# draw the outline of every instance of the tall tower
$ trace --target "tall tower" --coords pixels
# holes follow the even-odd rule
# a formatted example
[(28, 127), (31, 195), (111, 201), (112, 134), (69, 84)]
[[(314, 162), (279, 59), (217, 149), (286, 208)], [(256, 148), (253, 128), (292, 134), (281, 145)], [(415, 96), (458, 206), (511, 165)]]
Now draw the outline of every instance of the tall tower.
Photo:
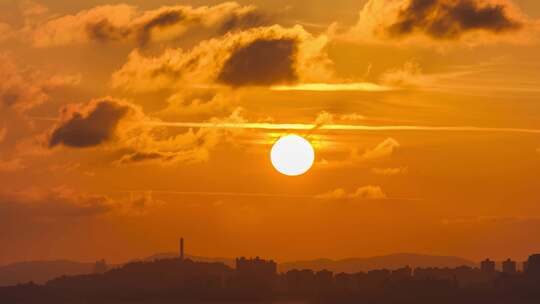
[(179, 249), (179, 258), (182, 260), (184, 260), (184, 239), (182, 238), (180, 238)]

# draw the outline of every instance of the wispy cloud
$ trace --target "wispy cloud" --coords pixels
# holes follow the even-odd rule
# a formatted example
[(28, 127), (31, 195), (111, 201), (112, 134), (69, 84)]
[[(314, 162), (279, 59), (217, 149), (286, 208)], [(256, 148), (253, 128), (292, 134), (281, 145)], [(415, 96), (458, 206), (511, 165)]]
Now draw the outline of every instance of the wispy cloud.
[(396, 168), (373, 168), (371, 171), (373, 174), (383, 176), (393, 176), (404, 175), (408, 173), (408, 168), (404, 167), (400, 167)]
[(364, 125), (342, 124), (330, 124), (319, 126), (315, 124), (305, 123), (278, 123), (256, 122), (242, 122), (238, 123), (220, 122), (169, 122), (155, 121), (157, 122), (149, 122), (157, 126), (187, 128), (208, 128), (231, 129), (250, 129), (306, 131), (315, 129), (333, 131), (369, 131), (373, 132), (390, 131), (422, 131), (445, 132), (475, 132), (498, 133), (512, 133), (535, 134), (540, 134), (540, 129), (519, 128), (505, 127), (488, 127), (466, 126), (432, 126), (410, 125), (380, 125), (376, 126)]
[(0, 159), (0, 172), (13, 172), (21, 170), (26, 168), (25, 164), (24, 164), (22, 159), (18, 158), (13, 158), (15, 159), (4, 160)]
[(4, 128), (0, 128), (0, 143), (3, 142), (6, 137), (7, 133), (7, 128), (3, 127)]
[[(151, 193), (155, 195), (166, 195), (214, 197), (248, 197), (271, 198), (283, 198), (310, 199), (327, 199), (331, 197), (336, 200), (334, 191), (339, 195), (342, 189), (338, 189), (324, 194), (297, 194), (253, 192), (230, 192), (180, 191), (141, 190), (132, 190), (116, 191), (113, 193), (129, 193), (127, 194)], [(379, 186), (364, 186), (357, 189), (351, 193), (347, 193), (344, 189), (343, 192), (344, 196), (341, 198), (362, 199), (398, 200), (419, 200), (414, 198), (387, 196)]]
[(137, 216), (142, 215), (149, 210), (164, 205), (163, 201), (155, 199), (152, 193), (147, 191), (143, 192), (131, 193), (120, 198), (113, 199), (109, 196), (103, 195), (90, 194), (73, 189), (66, 186), (59, 186), (50, 188), (38, 187), (26, 188), (18, 190), (0, 190), (0, 208), (3, 212), (0, 214), (0, 218), (20, 216), (31, 217), (51, 218), (68, 217), (73, 218), (95, 216), (100, 216), (112, 213), (128, 216)]
[(375, 83), (363, 82), (358, 83), (307, 83), (291, 85), (286, 85), (272, 86), (270, 90), (279, 91), (309, 91), (322, 92), (329, 91), (327, 92), (342, 91), (352, 91), (375, 92), (387, 92), (395, 90), (395, 89), (389, 86), (380, 85)]
[(387, 199), (387, 195), (383, 191), (381, 187), (369, 185), (357, 188), (354, 192), (348, 193), (345, 189), (341, 188), (336, 189), (332, 191), (321, 194), (316, 196), (317, 199), (330, 200), (360, 199), (372, 200)]

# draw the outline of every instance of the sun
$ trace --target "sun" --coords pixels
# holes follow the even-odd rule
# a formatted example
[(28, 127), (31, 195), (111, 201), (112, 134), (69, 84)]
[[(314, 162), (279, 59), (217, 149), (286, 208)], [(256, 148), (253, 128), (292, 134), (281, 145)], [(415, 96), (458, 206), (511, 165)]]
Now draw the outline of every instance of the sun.
[(281, 173), (288, 176), (298, 176), (307, 172), (313, 165), (315, 157), (315, 153), (313, 148), (309, 141), (302, 137), (297, 135), (286, 135), (288, 136), (281, 137), (273, 146), (271, 150), (271, 161), (275, 169)]

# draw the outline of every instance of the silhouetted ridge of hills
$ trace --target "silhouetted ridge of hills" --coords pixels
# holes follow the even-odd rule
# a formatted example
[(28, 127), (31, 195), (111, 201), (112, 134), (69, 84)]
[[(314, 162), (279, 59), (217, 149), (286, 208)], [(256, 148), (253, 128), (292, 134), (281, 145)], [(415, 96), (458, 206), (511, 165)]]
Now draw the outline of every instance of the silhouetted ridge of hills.
[(28, 282), (32, 281), (39, 284), (44, 283), (49, 280), (64, 275), (78, 275), (92, 272), (94, 267), (94, 263), (84, 263), (62, 260), (55, 261), (32, 261), (15, 263), (0, 267), (0, 286), (5, 286)]
[(149, 261), (130, 262), (122, 266), (108, 271), (102, 274), (90, 274), (75, 276), (64, 276), (48, 281), (46, 286), (60, 289), (64, 292), (72, 292), (80, 294), (92, 294), (96, 293), (105, 294), (115, 293), (122, 290), (129, 290), (132, 294), (137, 293), (146, 294), (144, 293), (176, 292), (187, 294), (195, 290), (211, 291), (220, 289), (223, 275), (230, 273), (233, 269), (219, 262), (211, 263), (193, 261), (188, 259), (182, 260), (176, 259), (164, 259)]
[[(219, 257), (213, 258), (188, 255), (187, 254), (186, 258), (198, 262), (216, 263), (214, 262), (222, 263), (230, 267), (234, 267), (235, 261), (235, 259), (229, 258), (223, 258)], [(144, 261), (152, 261), (157, 260), (177, 258), (178, 257), (178, 253), (172, 252), (168, 252), (164, 253), (160, 253), (141, 259)]]
[[(277, 265), (279, 272), (285, 272), (292, 269), (306, 269), (319, 270), (326, 269), (337, 273), (341, 272), (352, 273), (374, 269), (396, 269), (408, 265), (412, 267), (455, 267), (464, 265), (469, 266), (476, 266), (476, 263), (470, 261), (459, 257), (450, 257), (403, 253), (390, 255), (364, 258), (353, 258), (340, 260), (322, 259), (282, 263)], [(63, 275), (74, 275), (89, 274), (93, 272), (94, 267), (94, 263), (85, 263), (61, 260), (62, 261), (39, 261), (15, 263), (4, 266), (0, 266), (0, 286), (5, 286), (28, 282), (32, 281), (38, 284), (42, 284), (50, 280)], [(194, 261), (212, 263), (216, 262), (225, 264), (230, 267), (234, 267), (234, 259), (226, 258), (212, 258), (193, 256), (185, 256)], [(153, 261), (174, 258), (178, 256), (178, 253), (169, 252), (156, 254), (142, 259), (137, 259), (132, 261)], [(109, 268), (117, 267), (122, 265), (109, 265)]]

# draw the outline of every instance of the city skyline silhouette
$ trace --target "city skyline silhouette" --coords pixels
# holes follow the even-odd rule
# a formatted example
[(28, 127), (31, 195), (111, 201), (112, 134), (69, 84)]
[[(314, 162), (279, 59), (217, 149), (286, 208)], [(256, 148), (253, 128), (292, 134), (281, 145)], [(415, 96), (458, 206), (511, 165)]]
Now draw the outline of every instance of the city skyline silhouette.
[(540, 298), (540, 254), (532, 254), (524, 264), (522, 269), (518, 269), (516, 262), (509, 259), (502, 262), (499, 271), (495, 261), (486, 258), (476, 268), (464, 265), (453, 268), (425, 267), (411, 267), (407, 265), (393, 269), (373, 269), (363, 272), (334, 272), (329, 270), (295, 269), (279, 272), (277, 262), (260, 258), (236, 257), (233, 268), (221, 262), (197, 262), (190, 259), (185, 252), (184, 238), (180, 238), (176, 257), (132, 262), (109, 268), (104, 260), (97, 260), (91, 274), (62, 275), (40, 284), (29, 282), (0, 288), (0, 298), (15, 303), (30, 303), (39, 299), (40, 303), (107, 303), (111, 301), (152, 301), (158, 299), (163, 302), (180, 300), (217, 302), (224, 301), (270, 301), (283, 300), (329, 302), (344, 302), (375, 299), (381, 303), (392, 303), (397, 299), (404, 303), (408, 301), (452, 303), (452, 301), (485, 303), (502, 298), (513, 303), (532, 303)]

